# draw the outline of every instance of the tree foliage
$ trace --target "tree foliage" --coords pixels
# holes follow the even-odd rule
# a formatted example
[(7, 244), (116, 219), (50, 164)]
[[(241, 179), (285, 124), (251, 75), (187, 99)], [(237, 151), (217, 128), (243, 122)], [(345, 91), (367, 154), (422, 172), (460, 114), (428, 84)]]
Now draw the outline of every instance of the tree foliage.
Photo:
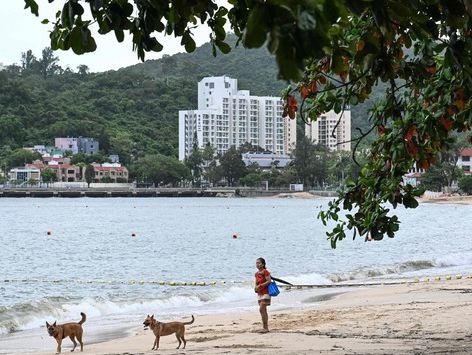
[(188, 168), (176, 158), (157, 154), (155, 155), (147, 155), (137, 160), (134, 164), (133, 171), (138, 182), (152, 183), (156, 186), (164, 186), (169, 184), (174, 186), (183, 181), (190, 179), (191, 174)]
[(85, 169), (84, 178), (89, 188), (90, 186), (90, 184), (94, 181), (95, 177), (95, 170), (93, 165), (89, 164), (85, 167)]
[(57, 176), (54, 170), (50, 168), (45, 168), (41, 170), (41, 179), (44, 183), (48, 184), (57, 180)]
[(472, 194), (472, 176), (470, 175), (466, 175), (468, 176), (464, 176), (459, 180), (458, 185), (460, 189), (460, 190), (469, 195)]
[[(92, 18), (83, 18), (84, 10), (78, 1), (59, 1), (65, 5), (58, 16), (51, 34), (51, 48), (71, 49), (78, 53), (95, 50), (95, 45), (89, 26), (92, 20), (98, 22), (100, 34), (114, 31), (119, 42), (123, 40), (125, 30), (130, 33), (139, 57), (144, 58), (145, 51), (160, 51), (162, 46), (153, 35), (156, 31), (178, 37), (189, 53), (195, 49), (190, 29), (199, 21), (210, 25), (213, 51), (219, 48), (224, 54), (230, 50), (225, 41), (224, 25), (228, 20), (232, 29), (246, 48), (257, 48), (264, 45), (275, 55), (281, 78), (300, 81), (294, 89), (287, 89), (284, 94), (286, 101), (285, 114), (291, 117), (299, 110), (303, 120), (314, 120), (322, 113), (333, 109), (340, 113), (346, 106), (364, 102), (370, 97), (373, 87), (381, 81), (386, 84), (385, 98), (376, 102), (369, 115), (371, 129), (360, 132), (357, 143), (370, 131), (377, 130), (378, 136), (372, 144), (366, 165), (362, 168), (357, 179), (348, 181), (336, 200), (330, 203), (329, 210), (319, 213), (323, 223), (333, 220), (338, 224), (328, 235), (332, 246), (346, 237), (346, 230), (377, 240), (395, 235), (400, 223), (396, 216), (391, 216), (387, 201), (395, 208), (400, 204), (412, 209), (418, 205), (415, 197), (422, 193), (421, 189), (402, 184), (402, 177), (415, 163), (426, 170), (436, 163), (438, 154), (448, 148), (450, 132), (469, 131), (472, 124), (471, 100), (472, 70), (471, 2), (458, 0), (400, 0), (354, 1), (332, 0), (283, 2), (279, 1), (229, 1), (228, 8), (217, 6), (216, 1), (198, 0), (191, 2), (125, 0), (108, 2), (87, 0)], [(38, 14), (36, 0), (24, 0), (33, 13)], [(343, 219), (339, 215), (341, 208), (349, 211)], [(295, 93), (301, 97), (302, 103), (298, 104)]]
[(15, 150), (9, 154), (6, 158), (6, 168), (20, 167), (24, 166), (26, 164), (32, 163), (33, 161), (41, 158), (41, 154), (20, 148)]
[(229, 186), (233, 186), (237, 181), (246, 174), (246, 167), (243, 161), (241, 156), (241, 152), (233, 146), (223, 155), (219, 159), (224, 178), (227, 180)]
[(317, 145), (304, 135), (297, 140), (295, 148), (292, 152), (293, 161), (292, 165), (300, 182), (304, 184), (304, 189), (323, 186), (328, 177), (328, 163), (331, 159), (332, 154), (327, 148), (321, 145)]

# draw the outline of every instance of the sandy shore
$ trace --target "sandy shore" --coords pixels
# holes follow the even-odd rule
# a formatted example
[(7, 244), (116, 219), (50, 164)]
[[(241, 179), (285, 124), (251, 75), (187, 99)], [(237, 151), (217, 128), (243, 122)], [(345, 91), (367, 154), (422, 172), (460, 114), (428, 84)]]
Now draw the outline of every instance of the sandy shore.
[[(470, 354), (472, 347), (472, 279), (446, 281), (370, 287), (342, 294), (322, 301), (309, 299), (306, 307), (269, 313), (271, 331), (267, 335), (255, 332), (260, 326), (260, 319), (256, 306), (253, 313), (240, 313), (225, 315), (198, 316), (194, 324), (187, 327), (187, 350), (175, 350), (177, 342), (173, 335), (162, 337), (159, 351), (150, 351), (154, 339), (150, 330), (146, 331), (137, 327), (132, 336), (102, 343), (87, 345), (85, 340), (84, 354), (278, 354), (422, 354)], [(70, 340), (64, 339), (63, 353), (69, 352), (71, 345)], [(51, 338), (51, 352), (43, 354), (53, 354), (56, 344)]]
[(424, 198), (424, 197), (419, 199), (419, 202), (423, 203), (427, 203), (448, 204), (457, 204), (468, 205), (472, 205), (472, 196), (438, 196), (440, 197), (430, 198)]
[[(449, 204), (472, 205), (472, 196), (461, 196), (455, 195), (451, 196), (447, 195), (440, 195), (437, 197), (427, 197), (423, 196), (423, 197), (416, 199), (421, 203)], [(265, 198), (287, 198), (310, 199), (317, 199), (323, 196), (321, 196), (307, 192), (293, 192), (289, 193), (281, 193), (277, 195), (268, 197)]]

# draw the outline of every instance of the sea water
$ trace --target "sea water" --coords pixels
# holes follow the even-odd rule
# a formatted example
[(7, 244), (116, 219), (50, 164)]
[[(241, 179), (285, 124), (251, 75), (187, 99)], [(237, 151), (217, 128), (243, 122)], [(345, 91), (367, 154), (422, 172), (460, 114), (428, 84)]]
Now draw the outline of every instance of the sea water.
[[(252, 285), (256, 258), (263, 256), (272, 275), (296, 284), (335, 285), (400, 280), (439, 275), (471, 274), (472, 270), (472, 206), (423, 204), (412, 210), (398, 209), (394, 211), (402, 221), (400, 230), (394, 239), (366, 243), (362, 238), (342, 240), (334, 251), (325, 237), (327, 229), (315, 216), (325, 207), (330, 199), (224, 198), (79, 198), (19, 199), (1, 198), (0, 207), (0, 353), (21, 352), (50, 349), (55, 344), (46, 334), (45, 321), (79, 321), (81, 311), (87, 314), (87, 329), (94, 328), (87, 339), (89, 343), (121, 336), (140, 324), (147, 314), (153, 313), (160, 319), (189, 319), (190, 315), (257, 310)], [(323, 288), (299, 292), (297, 297), (278, 297), (272, 308), (301, 306), (306, 298), (327, 291)], [(24, 338), (34, 339), (26, 344)]]

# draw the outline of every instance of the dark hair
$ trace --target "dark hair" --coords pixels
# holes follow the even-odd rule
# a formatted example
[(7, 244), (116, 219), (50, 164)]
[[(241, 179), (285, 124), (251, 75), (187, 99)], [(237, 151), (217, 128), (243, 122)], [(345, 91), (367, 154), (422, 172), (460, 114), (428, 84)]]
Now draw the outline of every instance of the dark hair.
[(263, 264), (264, 268), (266, 267), (266, 263), (264, 258), (260, 257), (256, 260), (258, 260)]

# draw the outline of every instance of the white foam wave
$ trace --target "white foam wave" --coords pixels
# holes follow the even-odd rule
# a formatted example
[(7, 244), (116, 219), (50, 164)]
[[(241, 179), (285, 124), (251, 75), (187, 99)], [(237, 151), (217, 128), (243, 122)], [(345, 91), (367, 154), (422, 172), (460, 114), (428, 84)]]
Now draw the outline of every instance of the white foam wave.
[(446, 255), (436, 258), (435, 262), (436, 262), (437, 266), (443, 267), (454, 266), (472, 266), (472, 252), (457, 252), (459, 253), (455, 253)]
[(228, 288), (217, 288), (209, 291), (205, 290), (186, 291), (186, 295), (177, 295), (164, 298), (148, 300), (118, 300), (99, 298), (95, 299), (91, 298), (82, 299), (78, 302), (67, 302), (59, 303), (55, 300), (46, 299), (39, 302), (32, 302), (27, 305), (17, 305), (0, 312), (0, 334), (4, 334), (12, 331), (38, 328), (44, 325), (46, 321), (52, 322), (56, 320), (61, 321), (65, 320), (69, 321), (80, 320), (80, 312), (84, 312), (89, 319), (124, 315), (149, 314), (157, 312), (162, 316), (179, 314), (199, 309), (211, 312), (217, 309), (225, 309), (235, 303), (243, 303), (254, 300), (254, 293), (251, 287), (232, 287)]
[(282, 277), (279, 278), (283, 280), (291, 283), (295, 285), (320, 285), (331, 284), (332, 282), (331, 280), (317, 273), (307, 273), (309, 274), (294, 275), (290, 275)]

